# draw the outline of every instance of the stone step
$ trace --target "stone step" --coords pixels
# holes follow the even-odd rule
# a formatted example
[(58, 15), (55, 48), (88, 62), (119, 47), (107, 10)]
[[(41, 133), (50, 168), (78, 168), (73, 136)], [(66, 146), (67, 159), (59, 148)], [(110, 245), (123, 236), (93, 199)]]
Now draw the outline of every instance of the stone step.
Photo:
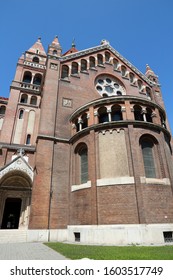
[(27, 240), (27, 231), (25, 230), (0, 230), (0, 243), (11, 243), (26, 242)]

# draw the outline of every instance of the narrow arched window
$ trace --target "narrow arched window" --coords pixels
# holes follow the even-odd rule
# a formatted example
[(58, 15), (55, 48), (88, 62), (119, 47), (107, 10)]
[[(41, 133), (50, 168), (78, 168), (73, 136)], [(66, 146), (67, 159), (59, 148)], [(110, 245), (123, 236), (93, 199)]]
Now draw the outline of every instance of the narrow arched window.
[(154, 142), (149, 139), (143, 139), (141, 142), (142, 153), (144, 166), (145, 172), (145, 176), (148, 178), (155, 178), (156, 176), (155, 166), (153, 152), (154, 154)]
[(57, 55), (57, 50), (53, 50), (53, 55)]
[(133, 73), (129, 73), (129, 75), (130, 83), (134, 83), (134, 77), (135, 77)]
[(82, 129), (86, 128), (87, 126), (88, 128), (88, 120), (87, 115), (85, 112), (81, 117), (82, 125)]
[(69, 67), (67, 65), (63, 65), (62, 68), (61, 78), (63, 79), (68, 78), (69, 74)]
[(81, 71), (87, 71), (87, 61), (85, 59), (81, 59)]
[(32, 77), (32, 76), (31, 72), (27, 71), (24, 73), (23, 80), (23, 82), (26, 83), (31, 83)]
[(122, 117), (121, 106), (117, 105), (113, 106), (112, 105), (111, 112), (111, 120), (114, 121), (118, 121), (124, 119)]
[(139, 91), (142, 91), (142, 88), (143, 84), (141, 80), (138, 80), (137, 83)]
[(95, 68), (95, 58), (91, 56), (90, 58), (89, 56), (89, 64), (90, 68)]
[(149, 100), (150, 99), (151, 101), (151, 89), (148, 87), (146, 87), (146, 94)]
[(134, 107), (134, 116), (135, 120), (140, 121), (144, 121), (142, 113), (142, 108), (140, 106), (136, 105)]
[(26, 94), (22, 94), (21, 97), (20, 102), (23, 103), (27, 103), (28, 99), (28, 95)]
[(152, 110), (149, 108), (147, 108), (146, 111), (146, 121), (148, 122), (152, 122)]
[(99, 55), (98, 53), (97, 58), (98, 65), (103, 65), (103, 57), (100, 53)]
[(33, 84), (37, 85), (41, 85), (42, 77), (42, 75), (40, 74), (36, 74), (34, 77)]
[(113, 64), (114, 70), (118, 70), (118, 67), (119, 63), (117, 59), (113, 59)]
[(5, 106), (1, 106), (0, 109), (0, 115), (4, 115), (6, 110), (6, 107)]
[(125, 77), (126, 75), (127, 70), (125, 66), (122, 66), (121, 69), (122, 76)]
[(28, 134), (26, 140), (26, 145), (30, 145), (31, 143), (31, 136), (32, 135)]
[(110, 53), (109, 52), (105, 52), (105, 62), (110, 62)]
[(85, 145), (81, 147), (78, 153), (80, 162), (80, 183), (82, 184), (87, 182), (88, 180), (88, 153), (87, 146)]
[(72, 67), (71, 74), (75, 74), (73, 75), (78, 74), (78, 63), (74, 62), (72, 62)]
[(37, 105), (37, 97), (36, 96), (32, 96), (30, 102), (31, 105)]
[(24, 110), (23, 109), (19, 111), (19, 119), (23, 119), (24, 114)]
[(107, 109), (106, 107), (101, 107), (100, 109), (99, 107), (98, 113), (99, 123), (102, 123), (110, 121), (109, 120), (108, 116)]

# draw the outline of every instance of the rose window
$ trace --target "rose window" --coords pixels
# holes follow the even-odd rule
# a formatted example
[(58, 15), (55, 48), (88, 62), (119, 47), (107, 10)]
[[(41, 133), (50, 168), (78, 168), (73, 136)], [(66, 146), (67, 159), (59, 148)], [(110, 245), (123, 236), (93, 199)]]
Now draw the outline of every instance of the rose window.
[(96, 89), (99, 93), (100, 95), (104, 97), (111, 96), (116, 96), (125, 95), (125, 89), (121, 82), (117, 79), (113, 77), (105, 76), (100, 76), (96, 81)]

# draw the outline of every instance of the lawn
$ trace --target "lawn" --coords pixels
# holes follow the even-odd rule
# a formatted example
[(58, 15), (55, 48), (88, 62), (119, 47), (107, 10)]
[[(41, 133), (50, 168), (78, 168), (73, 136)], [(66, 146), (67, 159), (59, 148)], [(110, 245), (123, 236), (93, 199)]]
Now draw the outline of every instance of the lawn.
[(173, 260), (173, 246), (117, 246), (97, 246), (72, 244), (60, 243), (50, 243), (44, 243), (48, 246), (63, 255), (69, 259), (76, 259), (87, 258), (97, 260)]

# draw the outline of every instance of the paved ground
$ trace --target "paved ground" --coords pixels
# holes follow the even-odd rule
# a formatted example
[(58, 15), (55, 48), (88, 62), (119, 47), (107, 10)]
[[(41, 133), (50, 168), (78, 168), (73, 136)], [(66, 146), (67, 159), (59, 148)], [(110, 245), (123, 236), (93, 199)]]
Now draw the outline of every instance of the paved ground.
[(65, 260), (66, 258), (45, 245), (41, 243), (8, 243), (6, 244), (0, 244), (0, 260)]

